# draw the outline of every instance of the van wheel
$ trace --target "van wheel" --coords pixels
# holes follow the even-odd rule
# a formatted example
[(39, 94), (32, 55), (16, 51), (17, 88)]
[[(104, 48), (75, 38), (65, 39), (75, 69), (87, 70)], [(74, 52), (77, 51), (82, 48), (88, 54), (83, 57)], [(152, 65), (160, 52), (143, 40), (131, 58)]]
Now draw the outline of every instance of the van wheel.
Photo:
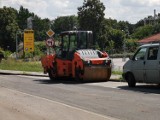
[(134, 76), (130, 73), (127, 75), (127, 80), (129, 88), (130, 87), (135, 87), (136, 83)]

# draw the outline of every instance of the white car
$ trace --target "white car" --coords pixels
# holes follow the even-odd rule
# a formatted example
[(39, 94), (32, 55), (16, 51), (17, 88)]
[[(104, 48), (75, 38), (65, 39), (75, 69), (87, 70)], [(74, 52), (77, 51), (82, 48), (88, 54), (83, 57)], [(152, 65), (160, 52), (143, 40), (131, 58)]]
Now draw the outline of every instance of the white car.
[(160, 84), (160, 45), (159, 43), (156, 43), (152, 44), (148, 44), (140, 46), (139, 48), (132, 58), (125, 63), (123, 67), (123, 73), (122, 75), (124, 79), (128, 82), (128, 86), (131, 87), (135, 87), (136, 83), (136, 82), (153, 83)]

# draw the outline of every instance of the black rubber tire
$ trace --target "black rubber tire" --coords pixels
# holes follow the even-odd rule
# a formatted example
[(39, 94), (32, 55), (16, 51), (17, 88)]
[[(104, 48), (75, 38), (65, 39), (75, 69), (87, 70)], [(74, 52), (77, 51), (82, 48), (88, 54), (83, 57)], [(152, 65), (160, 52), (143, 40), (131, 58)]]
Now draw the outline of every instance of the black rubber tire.
[(52, 70), (51, 70), (49, 71), (48, 72), (48, 73), (50, 80), (54, 81), (56, 78), (53, 74), (54, 74)]
[(77, 68), (75, 68), (75, 79), (76, 81), (81, 83), (82, 81), (83, 83), (83, 79), (80, 78), (80, 70)]
[(129, 73), (128, 72), (127, 78), (128, 86), (131, 87), (135, 87), (136, 86), (136, 82), (134, 77), (133, 74)]

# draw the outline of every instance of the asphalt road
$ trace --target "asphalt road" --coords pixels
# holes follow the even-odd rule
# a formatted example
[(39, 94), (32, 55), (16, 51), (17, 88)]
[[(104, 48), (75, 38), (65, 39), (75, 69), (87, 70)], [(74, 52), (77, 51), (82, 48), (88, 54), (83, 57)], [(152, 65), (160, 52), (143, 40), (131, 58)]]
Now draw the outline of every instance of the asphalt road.
[[(0, 120), (13, 120), (14, 117), (25, 118), (27, 120), (31, 119), (36, 120), (60, 119), (67, 120), (73, 120), (77, 119), (82, 120), (110, 120), (114, 119), (129, 120), (160, 120), (159, 112), (160, 114), (160, 88), (156, 85), (152, 85), (138, 84), (136, 88), (128, 88), (127, 83), (119, 82), (112, 82), (86, 83), (78, 83), (68, 80), (62, 80), (55, 82), (51, 82), (48, 78), (44, 77), (25, 76), (17, 75), (0, 75)], [(11, 117), (7, 119), (5, 117), (7, 115)], [(2, 111), (5, 110), (6, 112)]]

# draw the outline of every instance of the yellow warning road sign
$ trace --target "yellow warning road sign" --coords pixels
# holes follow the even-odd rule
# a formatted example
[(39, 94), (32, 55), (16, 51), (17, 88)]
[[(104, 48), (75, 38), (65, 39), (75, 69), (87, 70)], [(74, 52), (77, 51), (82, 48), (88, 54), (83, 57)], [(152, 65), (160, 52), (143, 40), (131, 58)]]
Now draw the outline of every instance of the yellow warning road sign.
[(53, 30), (51, 29), (50, 29), (46, 32), (49, 37), (51, 37), (55, 34)]
[(32, 30), (24, 30), (24, 52), (34, 52), (34, 31)]

